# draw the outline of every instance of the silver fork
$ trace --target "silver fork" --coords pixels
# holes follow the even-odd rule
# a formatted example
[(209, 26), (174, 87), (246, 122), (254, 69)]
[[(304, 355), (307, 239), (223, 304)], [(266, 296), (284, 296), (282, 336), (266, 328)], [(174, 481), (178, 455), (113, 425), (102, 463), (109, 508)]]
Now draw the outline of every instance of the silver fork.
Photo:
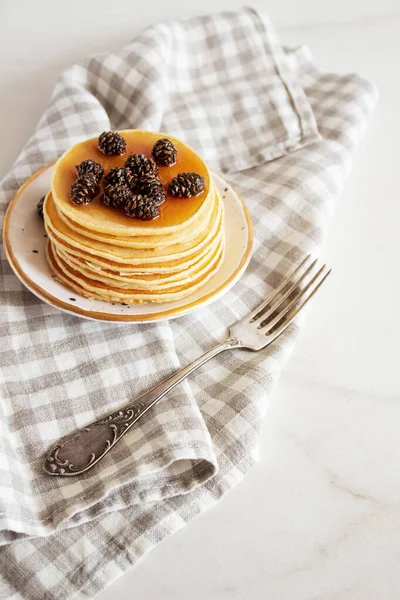
[(317, 268), (317, 260), (308, 255), (269, 297), (253, 311), (230, 328), (228, 339), (215, 347), (189, 365), (172, 375), (164, 381), (124, 407), (83, 428), (57, 441), (45, 456), (44, 469), (47, 474), (62, 477), (79, 475), (87, 471), (100, 461), (145, 413), (181, 381), (215, 356), (228, 349), (242, 348), (258, 352), (274, 341), (288, 326), (325, 280), (331, 271), (324, 264), (321, 268)]

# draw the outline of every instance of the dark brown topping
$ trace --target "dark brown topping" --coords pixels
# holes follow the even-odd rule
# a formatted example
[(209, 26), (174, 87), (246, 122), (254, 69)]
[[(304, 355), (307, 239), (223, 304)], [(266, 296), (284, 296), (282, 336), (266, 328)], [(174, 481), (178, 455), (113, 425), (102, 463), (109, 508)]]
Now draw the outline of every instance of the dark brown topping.
[(126, 143), (124, 138), (117, 132), (109, 131), (105, 131), (99, 136), (98, 141), (98, 148), (103, 154), (111, 156), (116, 156), (125, 154), (126, 150)]
[(175, 145), (168, 139), (164, 138), (158, 140), (154, 145), (152, 151), (152, 155), (156, 163), (161, 166), (171, 166), (176, 163), (177, 151)]
[(169, 185), (168, 190), (171, 195), (178, 197), (188, 197), (196, 196), (200, 194), (204, 191), (204, 178), (200, 175), (196, 173), (190, 172), (186, 172), (184, 173), (180, 173), (175, 177), (172, 180)]
[(43, 196), (40, 200), (37, 205), (37, 210), (39, 215), (42, 219), (44, 218), (43, 211), (43, 206), (45, 198), (45, 196)]
[(161, 195), (165, 197), (165, 193), (162, 186), (161, 182), (157, 179), (151, 176), (152, 175), (148, 175), (143, 177), (138, 181), (136, 189), (140, 194), (145, 195), (150, 197), (157, 196)]
[(98, 192), (99, 186), (97, 179), (93, 175), (87, 174), (88, 175), (83, 175), (77, 178), (71, 187), (71, 200), (74, 204), (79, 205), (87, 205), (91, 203)]
[(158, 169), (153, 159), (145, 157), (143, 154), (134, 154), (129, 156), (125, 163), (126, 176), (128, 183), (134, 194), (151, 199), (156, 206), (162, 203), (165, 199), (165, 192), (158, 178)]
[(151, 220), (157, 218), (159, 215), (159, 210), (155, 202), (151, 198), (139, 194), (135, 196), (125, 204), (125, 213), (127, 216), (143, 220)]
[(122, 183), (123, 184), (115, 185), (109, 184), (105, 186), (102, 199), (104, 204), (107, 206), (117, 208), (124, 207), (127, 202), (132, 199), (132, 193), (130, 189), (127, 185)]
[(117, 167), (110, 170), (108, 174), (106, 175), (105, 179), (108, 183), (112, 185), (127, 184), (126, 172), (124, 168)]
[(133, 188), (137, 186), (138, 181), (142, 178), (148, 175), (152, 175), (155, 179), (158, 175), (158, 169), (153, 159), (145, 157), (143, 154), (131, 154), (125, 162), (125, 167), (127, 175), (128, 182)]
[(76, 166), (76, 170), (79, 176), (90, 174), (94, 176), (100, 184), (100, 182), (104, 173), (103, 167), (97, 162), (89, 159), (83, 161), (78, 165)]
[(165, 191), (161, 185), (157, 186), (155, 186), (150, 190), (148, 195), (154, 202), (157, 206), (158, 206), (164, 202), (166, 197)]

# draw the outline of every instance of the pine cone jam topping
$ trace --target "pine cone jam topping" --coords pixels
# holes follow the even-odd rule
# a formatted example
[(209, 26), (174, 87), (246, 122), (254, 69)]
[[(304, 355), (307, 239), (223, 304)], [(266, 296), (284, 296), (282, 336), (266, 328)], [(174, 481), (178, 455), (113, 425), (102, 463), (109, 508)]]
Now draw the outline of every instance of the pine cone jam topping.
[(37, 205), (37, 211), (39, 215), (42, 219), (44, 218), (43, 209), (43, 205), (45, 200), (45, 196), (43, 196), (39, 201)]
[(98, 192), (99, 187), (97, 179), (91, 174), (87, 174), (79, 177), (75, 180), (71, 187), (71, 200), (74, 204), (79, 205), (87, 205), (92, 203), (94, 199)]
[(102, 201), (107, 206), (115, 208), (124, 207), (127, 202), (132, 199), (132, 193), (129, 187), (125, 183), (121, 183), (116, 185), (108, 184), (104, 189)]
[(103, 178), (104, 172), (103, 168), (100, 163), (93, 160), (83, 160), (80, 164), (76, 166), (76, 170), (79, 177), (88, 174), (93, 175), (97, 180), (99, 184), (102, 178)]
[(177, 150), (173, 143), (169, 139), (163, 138), (157, 141), (154, 145), (152, 151), (152, 155), (157, 165), (164, 166), (173, 166), (176, 162), (177, 154)]
[(106, 131), (99, 136), (98, 141), (98, 149), (104, 154), (110, 156), (119, 156), (125, 154), (126, 150), (126, 143), (124, 138), (117, 132), (110, 131), (106, 132)]
[(199, 174), (191, 172), (178, 173), (180, 174), (173, 178), (169, 185), (168, 190), (171, 195), (181, 198), (184, 197), (189, 198), (201, 194), (204, 190), (204, 178)]
[(126, 170), (123, 168), (118, 167), (116, 168), (112, 168), (109, 172), (105, 177), (105, 181), (106, 180), (108, 184), (114, 185), (123, 184), (127, 184), (127, 177)]
[(151, 220), (157, 218), (159, 215), (159, 210), (155, 202), (151, 198), (138, 194), (140, 195), (133, 196), (131, 200), (126, 203), (125, 208), (125, 213), (127, 216), (143, 220)]
[[(165, 201), (166, 192), (160, 180), (158, 166), (167, 167), (176, 164), (177, 156), (177, 150), (172, 141), (166, 138), (160, 138), (154, 145), (151, 152), (152, 157), (147, 157), (143, 154), (132, 154), (127, 157), (123, 167), (118, 166), (111, 168), (105, 177), (103, 166), (98, 162), (88, 159), (81, 162), (76, 168), (78, 177), (71, 187), (71, 201), (77, 205), (89, 205), (100, 192), (100, 185), (104, 176), (101, 199), (104, 205), (111, 208), (124, 210), (127, 216), (144, 220), (156, 219), (159, 215), (159, 205)], [(194, 172), (181, 172), (170, 180), (168, 187), (168, 193), (177, 198), (191, 198), (204, 192), (205, 186), (204, 177)], [(118, 132), (106, 131), (98, 137), (98, 149), (107, 156), (120, 156), (126, 153), (126, 141)]]
[(148, 158), (141, 154), (131, 154), (125, 162), (125, 167), (129, 183), (132, 187), (136, 186), (139, 180), (146, 176), (152, 176), (156, 179), (159, 175), (157, 166), (152, 158)]

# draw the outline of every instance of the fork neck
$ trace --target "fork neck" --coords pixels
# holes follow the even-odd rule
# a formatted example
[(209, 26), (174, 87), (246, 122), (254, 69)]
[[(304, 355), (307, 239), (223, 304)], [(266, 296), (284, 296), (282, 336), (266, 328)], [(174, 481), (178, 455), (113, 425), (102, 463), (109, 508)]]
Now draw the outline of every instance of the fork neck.
[(212, 358), (216, 356), (222, 352), (226, 350), (232, 349), (241, 346), (240, 342), (233, 336), (230, 336), (228, 339), (212, 348), (189, 365), (183, 370), (190, 369), (191, 372), (207, 362)]
[[(223, 347), (223, 349), (229, 349), (236, 348), (241, 346), (241, 344), (234, 336), (230, 336), (226, 341), (219, 345)], [(221, 351), (223, 351), (222, 348)]]

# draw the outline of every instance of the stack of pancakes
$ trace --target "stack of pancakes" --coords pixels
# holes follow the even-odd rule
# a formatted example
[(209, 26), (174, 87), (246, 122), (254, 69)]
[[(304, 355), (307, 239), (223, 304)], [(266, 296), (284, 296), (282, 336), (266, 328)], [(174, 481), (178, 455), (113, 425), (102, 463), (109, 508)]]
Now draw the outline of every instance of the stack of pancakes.
[[(223, 205), (208, 168), (193, 150), (175, 138), (161, 134), (131, 130), (120, 132), (126, 140), (127, 150), (125, 156), (105, 156), (98, 151), (96, 138), (78, 144), (65, 153), (55, 165), (51, 187), (44, 204), (44, 219), (48, 237), (47, 258), (54, 275), (69, 288), (86, 297), (113, 302), (134, 303), (175, 301), (196, 291), (210, 279), (222, 262), (224, 249)], [(87, 206), (76, 206), (70, 200), (70, 188), (76, 177), (76, 165), (89, 158), (102, 164), (105, 174), (112, 168), (122, 166), (128, 154), (139, 153), (150, 156), (154, 143), (163, 136), (173, 140), (178, 152), (176, 165), (169, 167), (159, 167), (160, 178), (166, 190), (172, 178), (181, 172), (196, 172), (204, 177), (205, 188), (203, 193), (193, 198), (174, 198), (167, 193), (165, 202), (160, 206), (160, 217), (150, 221), (142, 221), (126, 216), (123, 211), (107, 207), (101, 202), (101, 191), (93, 203)]]

